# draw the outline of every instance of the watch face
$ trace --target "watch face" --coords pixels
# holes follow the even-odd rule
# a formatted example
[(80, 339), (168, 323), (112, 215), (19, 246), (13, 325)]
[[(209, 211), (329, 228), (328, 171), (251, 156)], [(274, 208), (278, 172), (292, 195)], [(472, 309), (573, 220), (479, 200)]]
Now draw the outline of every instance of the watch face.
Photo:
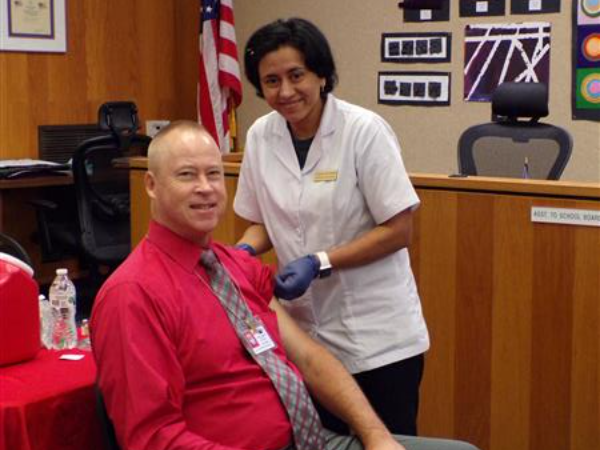
[(326, 268), (322, 269), (321, 269), (319, 273), (319, 278), (325, 278), (331, 275), (332, 270), (331, 267)]

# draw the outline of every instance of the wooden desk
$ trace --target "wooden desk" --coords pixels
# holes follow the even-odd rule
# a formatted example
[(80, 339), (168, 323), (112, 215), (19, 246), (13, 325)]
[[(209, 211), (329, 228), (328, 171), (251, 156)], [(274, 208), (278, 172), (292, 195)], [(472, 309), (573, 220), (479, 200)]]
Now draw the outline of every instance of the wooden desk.
[(43, 283), (48, 282), (53, 278), (55, 269), (61, 265), (69, 268), (70, 273), (75, 274), (77, 270), (76, 260), (62, 261), (58, 263), (42, 264), (39, 246), (30, 239), (37, 228), (34, 207), (26, 203), (33, 198), (47, 198), (49, 193), (61, 196), (75, 196), (72, 189), (73, 181), (72, 176), (56, 176), (45, 176), (6, 180), (0, 180), (0, 231), (4, 232), (14, 238), (26, 249), (32, 260), (34, 267), (36, 280)]
[[(587, 450), (600, 447), (600, 228), (595, 227), (532, 223), (530, 217), (532, 206), (600, 210), (600, 185), (596, 184), (474, 177), (456, 178), (432, 174), (412, 174), (411, 179), (422, 201), (415, 215), (414, 235), (410, 253), (432, 341), (432, 348), (427, 354), (419, 421), (421, 434), (460, 438), (473, 442), (483, 450)], [(134, 202), (132, 209), (132, 235), (135, 243), (145, 234), (149, 211), (142, 183), (145, 161), (139, 160), (132, 175)], [(217, 232), (218, 239), (233, 244), (245, 229), (245, 222), (235, 217), (231, 209), (239, 168), (234, 162), (226, 165), (226, 181), (230, 198), (227, 216)]]

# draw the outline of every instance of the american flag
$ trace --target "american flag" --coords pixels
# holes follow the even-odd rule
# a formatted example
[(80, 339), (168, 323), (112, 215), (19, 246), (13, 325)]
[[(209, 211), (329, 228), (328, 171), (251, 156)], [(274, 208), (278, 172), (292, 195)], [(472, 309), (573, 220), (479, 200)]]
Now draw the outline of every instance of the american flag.
[(230, 110), (241, 103), (242, 97), (242, 91), (235, 33), (233, 7), (233, 0), (201, 0), (201, 22), (198, 95), (198, 120), (206, 127), (220, 147), (223, 153), (229, 152), (229, 118)]

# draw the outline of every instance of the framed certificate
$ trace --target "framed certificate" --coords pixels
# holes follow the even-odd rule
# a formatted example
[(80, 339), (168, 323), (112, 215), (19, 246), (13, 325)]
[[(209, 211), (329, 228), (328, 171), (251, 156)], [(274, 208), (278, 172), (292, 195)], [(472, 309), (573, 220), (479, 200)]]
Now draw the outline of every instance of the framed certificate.
[(66, 39), (65, 0), (0, 0), (0, 51), (45, 52), (66, 52)]

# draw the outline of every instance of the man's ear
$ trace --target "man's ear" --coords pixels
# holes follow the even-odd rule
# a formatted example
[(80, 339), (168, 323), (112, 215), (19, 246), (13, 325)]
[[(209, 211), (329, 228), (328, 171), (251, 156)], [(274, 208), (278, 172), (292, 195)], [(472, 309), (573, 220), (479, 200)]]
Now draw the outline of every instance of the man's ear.
[(152, 199), (155, 199), (156, 177), (151, 171), (147, 171), (145, 174), (144, 179), (145, 188), (148, 196)]

